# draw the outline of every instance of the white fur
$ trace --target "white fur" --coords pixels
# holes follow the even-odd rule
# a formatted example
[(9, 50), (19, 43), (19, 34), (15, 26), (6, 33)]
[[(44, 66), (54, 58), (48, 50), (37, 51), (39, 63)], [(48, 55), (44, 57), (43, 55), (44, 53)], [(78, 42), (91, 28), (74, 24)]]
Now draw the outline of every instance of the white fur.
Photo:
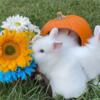
[[(62, 52), (62, 50), (54, 51), (52, 47), (53, 40), (49, 40), (46, 36), (44, 40), (44, 38), (40, 40), (36, 41), (37, 42), (33, 45), (33, 49), (35, 52), (34, 56), (36, 60), (36, 61), (40, 67), (39, 68), (40, 72), (41, 72), (47, 76), (47, 77), (50, 81), (51, 86), (53, 91), (53, 95), (59, 94), (65, 97), (66, 98), (76, 97), (80, 96), (84, 91), (85, 93), (87, 79), (86, 75), (84, 73), (78, 63), (76, 63), (72, 58), (71, 60), (70, 54)], [(45, 53), (41, 54), (43, 53), (38, 52), (42, 47), (45, 51)], [(70, 49), (68, 50), (69, 52), (70, 50)], [(67, 52), (67, 50), (65, 51)]]
[[(89, 40), (91, 42), (85, 46), (82, 47), (78, 46), (77, 42), (71, 37), (67, 35), (65, 39), (65, 34), (64, 34), (55, 38), (51, 35), (43, 37), (39, 39), (33, 43), (33, 49), (35, 54), (33, 55), (35, 58), (35, 59), (39, 66), (40, 71), (44, 74), (46, 75), (46, 76), (50, 81), (51, 86), (53, 91), (53, 95), (59, 94), (65, 97), (66, 98), (71, 98), (80, 96), (81, 94), (85, 92), (87, 85), (86, 83), (90, 80), (94, 78), (98, 75), (100, 74), (100, 41), (95, 39), (94, 37)], [(58, 49), (57, 50), (53, 48), (53, 43), (57, 41), (61, 41), (63, 44), (62, 48)], [(46, 52), (42, 53), (40, 52), (40, 49), (42, 49)], [(55, 32), (57, 32), (56, 30)]]

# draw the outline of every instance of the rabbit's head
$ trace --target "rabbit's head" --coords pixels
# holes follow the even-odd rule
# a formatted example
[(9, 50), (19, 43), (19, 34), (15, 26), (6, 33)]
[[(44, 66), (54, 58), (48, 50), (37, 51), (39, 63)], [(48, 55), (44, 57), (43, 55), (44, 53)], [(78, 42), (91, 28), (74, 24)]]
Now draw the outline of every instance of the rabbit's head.
[(33, 55), (35, 59), (38, 64), (45, 64), (48, 63), (46, 64), (54, 63), (51, 61), (53, 61), (58, 57), (56, 56), (60, 53), (57, 53), (60, 51), (63, 44), (62, 42), (58, 41), (57, 42), (54, 38), (56, 34), (57, 36), (58, 29), (54, 29), (51, 33), (50, 35), (43, 37), (39, 36), (41, 35), (36, 36), (36, 38), (32, 41), (34, 41), (33, 44), (32, 48), (34, 53), (34, 55)]

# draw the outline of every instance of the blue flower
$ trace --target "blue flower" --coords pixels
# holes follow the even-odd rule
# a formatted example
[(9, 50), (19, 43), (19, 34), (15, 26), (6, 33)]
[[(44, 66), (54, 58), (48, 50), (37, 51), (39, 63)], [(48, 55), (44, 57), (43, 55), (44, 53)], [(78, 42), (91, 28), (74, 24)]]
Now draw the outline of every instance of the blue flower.
[(27, 76), (31, 76), (32, 73), (35, 72), (36, 66), (37, 66), (35, 62), (34, 63), (34, 59), (30, 64), (31, 65), (27, 66), (23, 69), (19, 66), (18, 66), (16, 71), (12, 71), (4, 72), (0, 71), (0, 82), (5, 83), (10, 83), (19, 79), (24, 80), (28, 79), (27, 78)]

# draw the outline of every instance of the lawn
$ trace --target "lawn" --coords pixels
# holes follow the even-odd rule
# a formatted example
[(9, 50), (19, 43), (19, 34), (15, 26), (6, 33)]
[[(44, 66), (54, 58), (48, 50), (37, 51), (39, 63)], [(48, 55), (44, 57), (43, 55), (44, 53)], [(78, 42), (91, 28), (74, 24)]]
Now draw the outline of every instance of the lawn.
[[(57, 11), (61, 11), (65, 14), (67, 15), (70, 14), (76, 14), (82, 16), (87, 19), (93, 30), (96, 24), (100, 24), (100, 0), (0, 0), (0, 23), (4, 20), (9, 16), (18, 14), (29, 17), (32, 22), (33, 23), (37, 25), (41, 28), (45, 22), (46, 23), (49, 19), (55, 18)], [(55, 99), (49, 96), (47, 92), (48, 90), (45, 86), (42, 81), (39, 81), (36, 77), (35, 80), (29, 78), (25, 81), (18, 80), (17, 82), (10, 84), (4, 84), (0, 83), (0, 100), (64, 100), (64, 98), (59, 96), (56, 98)], [(75, 100), (100, 100), (100, 87), (98, 86), (96, 86), (91, 83), (89, 83), (87, 92), (77, 99), (72, 99)]]

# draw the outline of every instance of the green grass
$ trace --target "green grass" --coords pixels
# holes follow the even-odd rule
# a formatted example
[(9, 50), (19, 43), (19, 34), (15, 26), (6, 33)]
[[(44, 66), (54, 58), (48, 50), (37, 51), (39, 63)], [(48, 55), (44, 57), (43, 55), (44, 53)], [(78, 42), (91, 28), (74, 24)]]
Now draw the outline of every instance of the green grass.
[[(92, 28), (93, 29), (96, 24), (100, 24), (100, 0), (0, 0), (0, 23), (8, 17), (8, 16), (13, 15), (19, 14), (22, 15), (29, 17), (32, 22), (33, 23), (37, 25), (41, 28), (45, 22), (46, 23), (49, 19), (55, 18), (56, 14), (57, 11), (61, 11), (65, 14), (76, 14), (82, 16), (88, 20), (90, 25)], [(43, 84), (41, 84), (41, 81), (33, 80), (28, 79), (27, 81), (18, 81), (12, 84), (0, 84), (0, 100), (64, 100), (64, 98), (58, 96), (58, 97), (54, 99), (47, 94), (46, 92), (47, 90)], [(90, 83), (89, 84), (87, 92), (77, 99), (72, 99), (75, 100), (100, 100), (100, 87), (94, 85)]]

